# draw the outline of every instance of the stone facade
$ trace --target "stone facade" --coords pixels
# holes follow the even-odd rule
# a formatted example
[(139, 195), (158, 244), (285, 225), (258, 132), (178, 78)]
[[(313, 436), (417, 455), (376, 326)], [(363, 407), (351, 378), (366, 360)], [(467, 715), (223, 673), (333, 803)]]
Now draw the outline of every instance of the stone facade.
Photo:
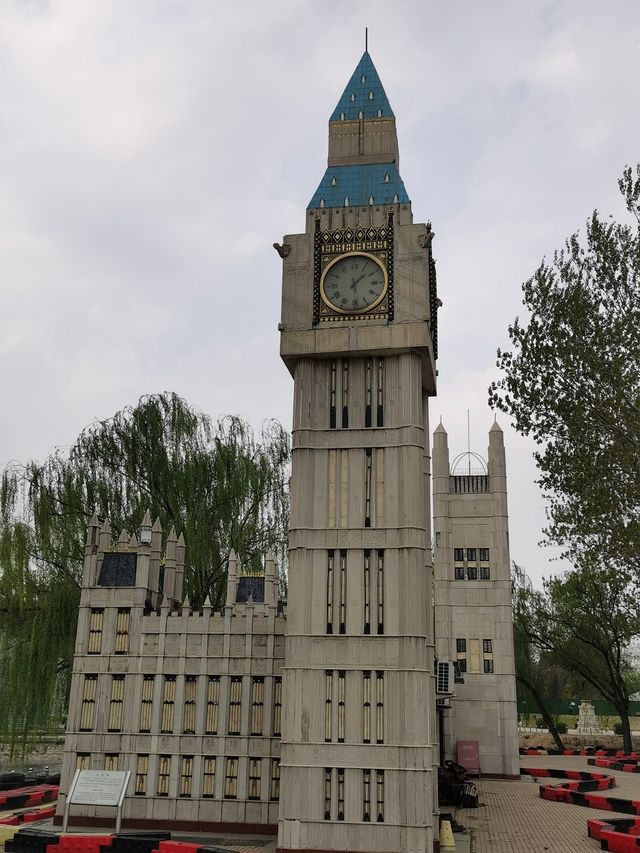
[[(61, 788), (66, 793), (76, 768), (131, 770), (134, 778), (123, 811), (125, 824), (215, 826), (244, 824), (246, 828), (275, 824), (278, 816), (282, 670), (284, 653), (284, 618), (278, 607), (274, 561), (267, 560), (264, 578), (244, 577), (234, 556), (230, 559), (226, 606), (216, 613), (208, 602), (196, 612), (182, 596), (185, 544), (171, 530), (162, 555), (162, 530), (146, 515), (136, 535), (122, 535), (114, 546), (108, 521), (100, 525), (95, 516), (88, 527)], [(80, 811), (86, 822), (100, 812), (85, 807)], [(64, 809), (64, 793), (58, 804), (58, 816)]]
[(451, 470), (446, 432), (441, 423), (434, 433), (433, 464), (435, 598), (436, 646), (439, 660), (455, 662), (464, 683), (455, 684), (455, 696), (441, 716), (445, 758), (456, 760), (456, 743), (462, 740), (474, 740), (479, 742), (481, 773), (513, 777), (519, 775), (515, 670), (513, 639), (505, 452), (501, 428), (495, 422), (489, 433), (488, 465), (485, 471)]

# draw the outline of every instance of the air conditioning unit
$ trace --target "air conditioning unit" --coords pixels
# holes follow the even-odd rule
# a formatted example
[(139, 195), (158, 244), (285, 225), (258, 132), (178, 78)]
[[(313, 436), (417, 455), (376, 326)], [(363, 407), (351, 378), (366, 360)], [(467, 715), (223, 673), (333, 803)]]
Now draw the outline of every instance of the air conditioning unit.
[(449, 697), (444, 698), (436, 698), (436, 706), (439, 708), (451, 708), (451, 701)]
[(439, 695), (453, 695), (454, 673), (454, 667), (452, 661), (441, 661), (437, 661), (436, 680), (436, 693)]

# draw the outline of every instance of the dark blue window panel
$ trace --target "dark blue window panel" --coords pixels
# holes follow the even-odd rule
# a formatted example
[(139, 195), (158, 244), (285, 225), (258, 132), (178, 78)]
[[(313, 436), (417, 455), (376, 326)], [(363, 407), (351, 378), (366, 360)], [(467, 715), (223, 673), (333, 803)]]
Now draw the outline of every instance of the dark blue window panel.
[(239, 579), (236, 597), (236, 603), (248, 603), (250, 596), (254, 603), (264, 603), (264, 577), (243, 576)]
[(137, 555), (132, 553), (109, 553), (104, 555), (98, 581), (98, 586), (132, 587), (136, 585), (136, 577)]

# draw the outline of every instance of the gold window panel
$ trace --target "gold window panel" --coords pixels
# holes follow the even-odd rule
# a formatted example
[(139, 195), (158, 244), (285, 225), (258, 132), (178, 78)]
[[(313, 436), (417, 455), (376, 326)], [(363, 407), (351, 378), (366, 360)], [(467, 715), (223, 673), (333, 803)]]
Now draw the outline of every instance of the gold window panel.
[(164, 687), (162, 707), (161, 731), (164, 733), (172, 733), (174, 724), (175, 695), (176, 691), (176, 676), (171, 675), (164, 677)]
[(279, 801), (280, 787), (280, 758), (271, 758), (271, 765), (270, 794), (270, 800), (275, 801)]
[(227, 757), (226, 761), (224, 797), (228, 799), (237, 799), (237, 789), (238, 769), (239, 759), (236, 757)]
[(219, 676), (210, 676), (208, 680), (207, 691), (207, 707), (205, 729), (205, 734), (217, 734), (218, 728), (219, 704), (220, 681)]
[(92, 731), (94, 726), (95, 707), (97, 690), (98, 675), (85, 675), (84, 680), (81, 707), (80, 725), (79, 727), (80, 731)]
[(131, 612), (130, 608), (119, 608), (117, 614), (116, 625), (115, 654), (127, 654), (129, 651), (129, 640), (130, 620)]
[(242, 677), (232, 677), (230, 684), (229, 718), (228, 735), (240, 735), (241, 719), (242, 685)]
[(252, 677), (251, 688), (252, 693), (251, 700), (251, 735), (263, 735), (264, 699), (264, 677)]
[(99, 654), (101, 650), (102, 635), (104, 616), (104, 608), (92, 608), (90, 613), (88, 646), (87, 650), (88, 654)]
[(259, 800), (261, 796), (261, 767), (262, 763), (260, 758), (249, 758), (248, 795), (248, 799), (253, 800)]
[(120, 732), (122, 729), (123, 713), (123, 707), (125, 691), (125, 675), (114, 675), (112, 678), (111, 695), (109, 707), (108, 724), (108, 731), (113, 732)]
[(192, 793), (193, 761), (193, 756), (180, 756), (180, 784), (179, 797), (191, 797)]
[(168, 796), (169, 792), (169, 786), (171, 763), (171, 755), (158, 755), (158, 771), (157, 792), (157, 796)]
[(203, 762), (203, 783), (202, 796), (206, 798), (213, 798), (215, 795), (215, 783), (216, 761), (216, 757), (204, 757)]
[(272, 727), (274, 736), (281, 736), (282, 700), (282, 677), (275, 677), (273, 683), (273, 699), (274, 703), (273, 712), (273, 725)]
[(140, 796), (146, 794), (149, 760), (149, 755), (143, 754), (139, 754), (137, 757), (135, 795)]
[(197, 676), (185, 676), (185, 687), (183, 717), (183, 734), (194, 734), (196, 725), (197, 689)]
[(143, 678), (140, 717), (140, 732), (150, 732), (151, 728), (152, 716), (153, 697), (155, 681), (155, 676), (146, 674)]

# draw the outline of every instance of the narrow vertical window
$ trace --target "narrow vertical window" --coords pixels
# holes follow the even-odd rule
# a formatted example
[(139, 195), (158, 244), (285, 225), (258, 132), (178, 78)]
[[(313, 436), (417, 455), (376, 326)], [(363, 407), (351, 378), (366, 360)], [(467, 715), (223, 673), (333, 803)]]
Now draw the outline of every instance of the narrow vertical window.
[(333, 634), (333, 612), (334, 582), (334, 552), (329, 550), (328, 555), (327, 577), (326, 596), (326, 634)]
[(347, 585), (347, 554), (346, 550), (340, 550), (340, 580), (339, 584), (340, 588), (339, 626), (339, 634), (346, 634), (346, 607)]
[(117, 771), (119, 763), (119, 754), (105, 754), (104, 770), (109, 771)]
[(385, 593), (384, 580), (384, 551), (379, 549), (377, 556), (377, 634), (384, 634), (384, 597)]
[(343, 743), (345, 740), (345, 725), (346, 695), (346, 675), (345, 671), (338, 671), (338, 735), (337, 739), (339, 743)]
[(338, 821), (344, 821), (345, 788), (345, 773), (344, 768), (337, 768), (337, 817)]
[(371, 739), (371, 672), (366, 670), (363, 674), (363, 743), (370, 743)]
[(271, 758), (271, 768), (270, 787), (269, 798), (273, 801), (279, 801), (280, 789), (280, 758)]
[(139, 754), (137, 757), (136, 771), (135, 794), (137, 796), (146, 796), (149, 761), (149, 754)]
[(380, 358), (377, 364), (377, 394), (376, 417), (376, 423), (377, 427), (382, 427), (384, 424), (384, 359)]
[(363, 821), (367, 822), (371, 820), (371, 770), (363, 770)]
[(176, 679), (175, 675), (164, 676), (162, 707), (161, 733), (173, 733), (175, 703)]
[(332, 792), (332, 769), (328, 768), (325, 768), (324, 773), (324, 820), (331, 820)]
[(376, 770), (376, 804), (377, 822), (384, 822), (384, 770)]
[(87, 652), (89, 654), (99, 654), (101, 650), (102, 635), (104, 615), (104, 608), (92, 608), (90, 612), (89, 627), (89, 634)]
[(108, 722), (108, 732), (118, 732), (122, 730), (123, 708), (125, 681), (125, 675), (112, 675), (111, 695), (109, 707)]
[(185, 679), (184, 706), (183, 713), (183, 734), (195, 734), (197, 694), (197, 676), (187, 675)]
[(192, 793), (193, 761), (193, 756), (180, 756), (180, 782), (179, 797), (191, 797)]
[(342, 366), (342, 428), (348, 428), (348, 409), (349, 375), (349, 361), (344, 358)]
[(131, 612), (130, 608), (119, 608), (117, 612), (116, 625), (115, 654), (127, 654), (129, 651), (129, 638), (130, 620)]
[(365, 451), (365, 510), (364, 527), (371, 527), (371, 508), (372, 486), (372, 449), (368, 447)]
[(251, 735), (262, 735), (263, 731), (264, 701), (264, 677), (253, 677), (251, 683)]
[(365, 368), (365, 427), (371, 427), (372, 423), (373, 386), (373, 360), (367, 358)]
[(331, 360), (330, 377), (330, 406), (329, 410), (330, 414), (329, 418), (330, 422), (329, 425), (331, 429), (336, 429), (336, 392), (337, 370), (337, 365), (336, 360)]
[(249, 758), (248, 761), (249, 765), (248, 786), (248, 800), (260, 800), (261, 796), (261, 765), (262, 763), (260, 758)]
[(169, 792), (170, 769), (171, 763), (171, 755), (158, 755), (158, 762), (157, 791), (157, 796), (168, 796)]
[(364, 634), (370, 634), (370, 626), (371, 616), (370, 612), (371, 588), (370, 555), (370, 550), (364, 550), (364, 557), (363, 590), (363, 626)]
[(375, 522), (377, 527), (384, 526), (384, 448), (377, 448), (375, 454)]
[(333, 700), (333, 673), (330, 669), (325, 672), (325, 721), (324, 728), (325, 732), (324, 736), (325, 742), (331, 742), (332, 738), (332, 724), (333, 708), (332, 704)]
[(90, 769), (90, 765), (91, 753), (77, 753), (76, 758), (76, 770), (86, 770)]
[(333, 528), (337, 526), (337, 494), (338, 451), (331, 448), (328, 452), (328, 527)]
[(207, 688), (207, 702), (205, 732), (207, 734), (217, 734), (218, 728), (219, 700), (219, 695), (220, 681), (219, 676), (209, 676)]
[(483, 642), (483, 653), (486, 654), (492, 654), (492, 640), (490, 639), (483, 639), (482, 644)]
[(226, 757), (225, 780), (224, 797), (228, 799), (237, 799), (237, 789), (238, 769), (239, 759), (236, 757)]
[(81, 704), (80, 731), (92, 731), (94, 726), (95, 707), (98, 675), (85, 675), (84, 680), (82, 702)]
[(272, 730), (274, 736), (281, 736), (282, 701), (282, 677), (275, 677), (273, 683), (273, 723)]
[(242, 683), (242, 677), (232, 677), (230, 684), (229, 719), (228, 735), (240, 735), (241, 717)]
[(216, 758), (214, 757), (205, 756), (203, 759), (203, 779), (202, 794), (203, 798), (213, 798), (215, 795), (215, 782)]
[(380, 744), (384, 743), (384, 673), (378, 670), (376, 673), (376, 742)]
[(155, 676), (146, 674), (143, 678), (140, 717), (140, 733), (150, 732), (151, 728), (152, 716), (153, 694), (154, 690)]

